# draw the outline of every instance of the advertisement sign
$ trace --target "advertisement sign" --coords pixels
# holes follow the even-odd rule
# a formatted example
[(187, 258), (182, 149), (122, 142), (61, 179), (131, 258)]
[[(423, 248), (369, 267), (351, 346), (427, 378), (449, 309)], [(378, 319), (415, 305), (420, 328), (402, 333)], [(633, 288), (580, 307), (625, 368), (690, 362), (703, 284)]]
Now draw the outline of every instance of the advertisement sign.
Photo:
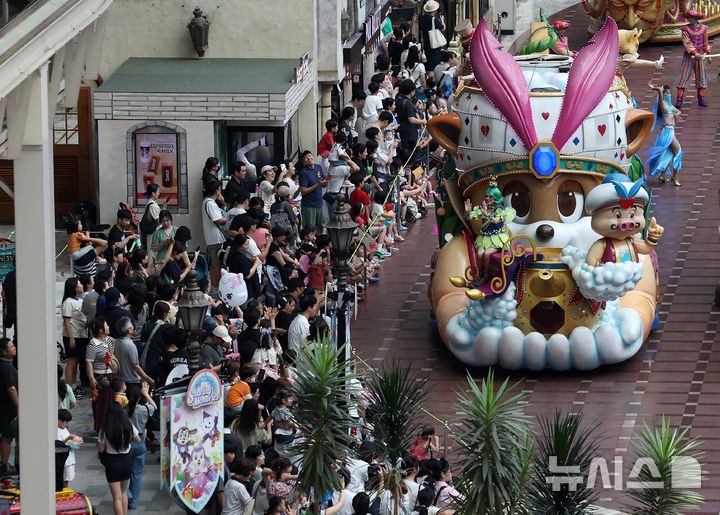
[(223, 456), (223, 395), (221, 382), (216, 373), (211, 370), (201, 370), (192, 379), (186, 392), (170, 396), (171, 439), (170, 482), (172, 488), (188, 509), (196, 513), (200, 512), (208, 502), (224, 472)]
[(0, 238), (0, 282), (4, 280), (7, 274), (15, 269), (15, 259), (16, 245), (14, 241), (4, 238)]
[(159, 196), (169, 205), (178, 205), (179, 200), (178, 189), (178, 141), (176, 133), (134, 133), (135, 146), (136, 199), (138, 205), (144, 205), (148, 202), (144, 195), (148, 184), (155, 183), (160, 187)]

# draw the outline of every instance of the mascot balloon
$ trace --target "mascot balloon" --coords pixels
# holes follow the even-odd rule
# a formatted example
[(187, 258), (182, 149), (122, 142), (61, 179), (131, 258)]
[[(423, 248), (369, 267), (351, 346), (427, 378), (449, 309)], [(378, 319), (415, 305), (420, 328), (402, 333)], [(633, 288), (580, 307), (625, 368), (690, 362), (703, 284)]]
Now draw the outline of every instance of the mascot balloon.
[(232, 307), (242, 306), (248, 299), (248, 291), (242, 274), (230, 273), (223, 269), (221, 272), (221, 278), (218, 287), (219, 298), (227, 304)]
[(611, 18), (576, 57), (527, 55), (515, 58), (504, 52), (482, 21), (469, 44), (473, 76), (464, 77), (456, 90), (449, 113), (431, 119), (428, 130), (451, 155), (443, 170), (447, 200), (438, 210), (441, 251), (436, 255), (429, 293), (440, 334), (454, 355), (468, 365), (499, 365), (507, 369), (589, 369), (626, 360), (638, 352), (654, 321), (657, 296), (657, 264), (654, 249), (663, 231), (654, 220), (646, 224), (650, 192), (633, 164), (633, 155), (647, 138), (654, 114), (633, 108), (628, 89), (613, 83), (617, 67), (618, 29)]

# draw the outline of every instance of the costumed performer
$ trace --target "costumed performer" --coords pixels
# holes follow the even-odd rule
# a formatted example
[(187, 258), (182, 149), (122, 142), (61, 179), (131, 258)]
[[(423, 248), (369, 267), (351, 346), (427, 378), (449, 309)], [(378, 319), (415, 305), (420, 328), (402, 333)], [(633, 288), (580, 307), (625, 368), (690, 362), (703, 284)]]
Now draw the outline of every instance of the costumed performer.
[(631, 30), (624, 29), (618, 30), (619, 40), (619, 59), (615, 78), (612, 85), (622, 87), (631, 99), (633, 107), (637, 108), (637, 104), (634, 97), (630, 95), (624, 74), (629, 67), (634, 65), (653, 66), (659, 69), (663, 67), (665, 57), (661, 55), (659, 59), (655, 61), (651, 61), (639, 58), (638, 48), (640, 43), (639, 40), (642, 33), (642, 30), (636, 28)]
[[(675, 134), (675, 126), (677, 118), (682, 114), (680, 110), (675, 108), (671, 104), (671, 92), (670, 87), (666, 85), (661, 88), (650, 81), (648, 85), (651, 90), (656, 91), (658, 95), (653, 110), (655, 117), (653, 130), (659, 127), (660, 131), (653, 145), (648, 151), (647, 165), (650, 175), (658, 178), (661, 183), (672, 181), (675, 186), (681, 186), (678, 177), (678, 173), (682, 167), (682, 160), (683, 152)], [(667, 167), (672, 165), (672, 175), (668, 177)]]
[(688, 24), (681, 27), (681, 33), (684, 52), (680, 77), (677, 84), (677, 96), (675, 107), (680, 108), (682, 104), (686, 87), (692, 73), (694, 72), (699, 106), (704, 107), (708, 106), (705, 100), (705, 90), (707, 82), (706, 75), (706, 60), (705, 55), (710, 53), (710, 48), (708, 40), (708, 26), (701, 24), (698, 20), (705, 17), (704, 13), (694, 10), (686, 10), (682, 15), (688, 20)]
[(478, 279), (489, 275), (490, 257), (504, 246), (510, 238), (509, 228), (507, 224), (515, 218), (516, 212), (514, 208), (504, 206), (502, 193), (497, 186), (495, 179), (489, 181), (489, 187), (485, 192), (485, 197), (479, 206), (472, 207), (470, 199), (465, 202), (466, 217), (471, 220), (481, 220), (481, 225), (474, 243), (478, 258)]
[(559, 20), (554, 22), (552, 26), (558, 33), (558, 39), (552, 47), (550, 47), (550, 51), (555, 54), (566, 56), (575, 57), (577, 53), (569, 50), (568, 38), (565, 34), (565, 30), (569, 29), (570, 23)]

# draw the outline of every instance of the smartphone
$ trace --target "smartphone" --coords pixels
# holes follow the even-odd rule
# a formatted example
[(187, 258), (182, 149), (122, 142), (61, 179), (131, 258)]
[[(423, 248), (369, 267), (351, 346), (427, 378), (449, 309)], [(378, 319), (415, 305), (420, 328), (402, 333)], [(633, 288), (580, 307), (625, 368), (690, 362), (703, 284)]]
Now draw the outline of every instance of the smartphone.
[(270, 234), (265, 234), (266, 239), (268, 239), (272, 236)]
[(274, 298), (270, 297), (269, 297), (267, 301), (267, 306), (270, 307), (274, 307)]
[(269, 220), (270, 218), (270, 213), (265, 213), (265, 220)]
[(280, 163), (280, 170), (282, 171), (286, 171), (286, 166), (283, 162), (281, 165)]
[(255, 382), (258, 383), (262, 383), (264, 380), (265, 375), (265, 371), (264, 369), (260, 369), (257, 374)]
[(195, 249), (194, 253), (195, 251), (195, 254), (199, 253), (199, 252), (201, 248), (201, 246), (199, 246)]

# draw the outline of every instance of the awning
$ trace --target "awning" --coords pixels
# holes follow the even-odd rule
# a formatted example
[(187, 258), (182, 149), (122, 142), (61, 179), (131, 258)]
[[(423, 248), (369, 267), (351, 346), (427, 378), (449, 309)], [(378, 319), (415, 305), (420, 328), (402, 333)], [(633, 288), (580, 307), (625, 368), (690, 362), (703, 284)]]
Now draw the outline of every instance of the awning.
[(314, 61), (307, 59), (246, 59), (238, 58), (198, 59), (164, 58), (129, 58), (94, 93), (94, 111), (96, 119), (142, 119), (227, 120), (256, 120), (285, 121), (290, 119), (315, 82)]

